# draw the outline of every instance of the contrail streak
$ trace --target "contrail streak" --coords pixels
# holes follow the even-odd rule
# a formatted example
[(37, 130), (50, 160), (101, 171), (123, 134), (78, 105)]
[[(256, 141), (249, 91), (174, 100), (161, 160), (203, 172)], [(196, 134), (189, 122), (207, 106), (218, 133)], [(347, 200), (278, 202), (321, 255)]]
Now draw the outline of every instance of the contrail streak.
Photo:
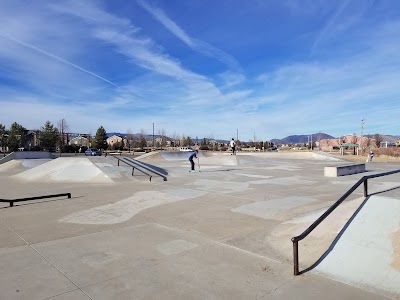
[(79, 70), (91, 75), (116, 87), (120, 87), (118, 85), (103, 77), (81, 67), (53, 54), (27, 43), (12, 37), (2, 35), (3, 37), (12, 41), (20, 45), (45, 55), (56, 60), (72, 67)]

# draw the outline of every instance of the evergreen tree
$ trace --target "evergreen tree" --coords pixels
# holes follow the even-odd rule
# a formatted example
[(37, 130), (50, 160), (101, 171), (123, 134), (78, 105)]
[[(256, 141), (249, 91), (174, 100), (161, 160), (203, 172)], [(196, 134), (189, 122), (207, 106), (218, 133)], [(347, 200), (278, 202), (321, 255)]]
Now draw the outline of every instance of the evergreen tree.
[(8, 132), (3, 124), (0, 123), (0, 147), (4, 149), (4, 152), (7, 145), (7, 140)]
[(9, 132), (8, 141), (8, 146), (10, 151), (17, 151), (19, 147), (21, 147), (25, 144), (26, 136), (26, 129), (21, 125), (15, 122), (11, 125)]
[(40, 140), (42, 147), (46, 149), (55, 148), (55, 147), (57, 143), (59, 134), (58, 133), (58, 129), (55, 127), (53, 125), (50, 121), (45, 121), (47, 122), (43, 125), (45, 126), (41, 128), (40, 136)]
[(101, 125), (97, 130), (95, 137), (94, 146), (94, 147), (102, 150), (106, 150), (108, 146), (107, 141), (107, 136), (106, 131)]
[(141, 133), (139, 136), (139, 147), (143, 149), (143, 148), (147, 147), (147, 142), (145, 137), (144, 134)]

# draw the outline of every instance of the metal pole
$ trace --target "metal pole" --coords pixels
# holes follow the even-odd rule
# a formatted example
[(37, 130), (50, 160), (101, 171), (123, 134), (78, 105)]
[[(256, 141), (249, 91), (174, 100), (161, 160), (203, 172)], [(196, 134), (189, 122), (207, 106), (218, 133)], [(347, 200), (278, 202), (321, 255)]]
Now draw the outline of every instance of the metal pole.
[(299, 266), (298, 249), (298, 243), (297, 241), (293, 241), (293, 249), (294, 265), (294, 274), (295, 276), (299, 275)]
[(155, 146), (154, 141), (154, 123), (152, 123), (153, 125), (153, 151), (154, 149), (154, 144)]
[(367, 197), (368, 195), (368, 189), (367, 180), (368, 182), (367, 178), (364, 182), (364, 197)]

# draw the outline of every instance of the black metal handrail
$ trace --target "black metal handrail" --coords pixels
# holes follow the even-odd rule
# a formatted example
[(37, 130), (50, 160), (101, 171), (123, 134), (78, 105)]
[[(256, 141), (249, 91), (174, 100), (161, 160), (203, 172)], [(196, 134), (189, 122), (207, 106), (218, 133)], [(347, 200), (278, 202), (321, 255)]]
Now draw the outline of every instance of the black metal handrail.
[(368, 179), (390, 175), (395, 174), (400, 172), (400, 170), (395, 170), (387, 172), (369, 175), (364, 176), (355, 184), (341, 197), (323, 214), (301, 234), (292, 238), (291, 240), (293, 243), (294, 270), (294, 275), (300, 275), (301, 273), (299, 270), (299, 259), (298, 246), (298, 242), (306, 237), (331, 213), (351, 194), (364, 182), (364, 197), (368, 197)]
[(25, 198), (13, 199), (0, 199), (0, 202), (9, 202), (11, 208), (12, 207), (14, 206), (14, 202), (19, 202), (35, 200), (42, 199), (58, 197), (66, 196), (69, 198), (71, 198), (71, 193), (63, 193), (61, 194), (57, 194), (38, 196)]
[[(124, 156), (117, 157), (117, 156), (111, 154), (111, 156), (112, 156), (118, 160), (118, 167), (120, 162), (121, 161), (128, 165), (132, 167), (132, 176), (133, 176), (135, 168), (141, 172), (149, 176), (150, 182), (151, 180), (153, 175), (152, 174), (158, 175), (158, 176), (162, 177), (164, 181), (167, 181), (167, 177), (163, 174), (156, 170), (148, 166), (143, 163), (133, 159), (134, 158), (128, 158)], [(153, 174), (147, 173), (149, 172)]]

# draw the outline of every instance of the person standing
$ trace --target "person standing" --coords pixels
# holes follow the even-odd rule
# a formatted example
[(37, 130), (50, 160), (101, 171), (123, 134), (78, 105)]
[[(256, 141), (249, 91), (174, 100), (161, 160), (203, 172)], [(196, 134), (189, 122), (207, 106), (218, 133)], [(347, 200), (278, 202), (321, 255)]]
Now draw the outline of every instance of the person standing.
[(374, 155), (373, 151), (371, 150), (369, 154), (369, 162), (372, 162)]
[(195, 164), (193, 159), (196, 158), (197, 158), (198, 151), (197, 149), (190, 155), (189, 160), (191, 164), (191, 171), (194, 171), (195, 169)]
[(236, 155), (236, 150), (235, 152), (236, 148), (235, 150), (236, 146), (236, 144), (234, 140), (234, 138), (232, 138), (232, 140), (230, 142), (230, 146), (232, 150), (232, 155)]

